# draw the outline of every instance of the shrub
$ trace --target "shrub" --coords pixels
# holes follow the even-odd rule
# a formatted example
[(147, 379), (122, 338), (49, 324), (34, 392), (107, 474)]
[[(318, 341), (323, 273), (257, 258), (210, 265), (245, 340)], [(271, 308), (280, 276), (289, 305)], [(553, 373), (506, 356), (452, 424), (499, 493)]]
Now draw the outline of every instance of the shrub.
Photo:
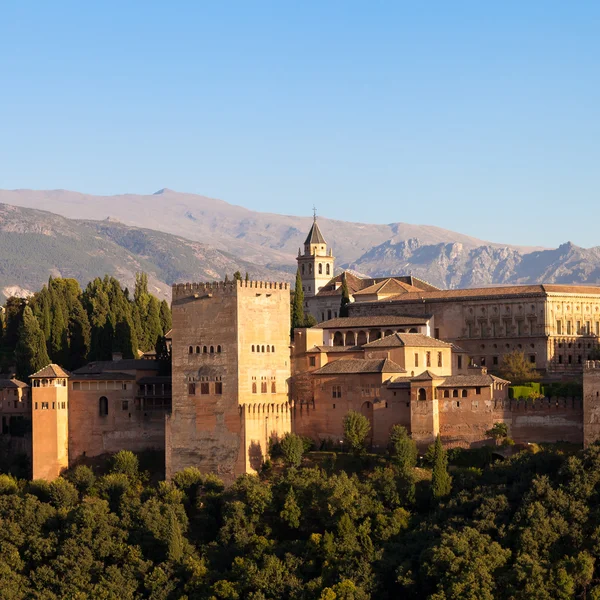
[(304, 443), (301, 437), (292, 433), (286, 433), (280, 442), (281, 451), (285, 464), (289, 467), (296, 467), (300, 465), (304, 451)]
[(79, 493), (73, 484), (67, 480), (61, 477), (60, 477), (50, 483), (49, 490), (50, 499), (55, 508), (71, 508), (79, 501)]
[(75, 487), (81, 495), (88, 494), (96, 481), (96, 478), (91, 468), (85, 465), (78, 465), (65, 476)]
[(112, 457), (110, 472), (123, 474), (132, 479), (137, 479), (139, 476), (139, 462), (137, 457), (133, 452), (125, 450), (121, 450)]
[(4, 495), (15, 494), (18, 492), (18, 483), (16, 479), (10, 475), (0, 474), (0, 495)]
[(363, 415), (355, 411), (350, 410), (343, 419), (344, 439), (351, 451), (356, 454), (360, 454), (364, 453), (367, 439), (370, 429), (370, 424), (367, 418)]

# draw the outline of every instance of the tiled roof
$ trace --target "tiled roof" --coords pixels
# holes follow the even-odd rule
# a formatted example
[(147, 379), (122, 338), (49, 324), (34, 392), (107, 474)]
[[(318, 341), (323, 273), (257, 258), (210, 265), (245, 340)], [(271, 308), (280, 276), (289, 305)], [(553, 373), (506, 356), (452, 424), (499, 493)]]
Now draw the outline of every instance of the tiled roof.
[[(364, 287), (371, 284), (374, 280), (364, 280), (347, 271), (334, 277), (324, 286), (319, 291), (316, 295), (317, 297), (328, 296), (334, 296), (338, 295), (341, 296), (342, 292), (342, 287), (341, 287), (344, 276), (346, 277), (346, 281), (350, 296), (352, 295)], [(338, 285), (336, 290), (336, 283)]]
[(313, 372), (314, 375), (337, 374), (383, 373), (405, 373), (406, 371), (398, 364), (388, 359), (341, 359), (330, 362)]
[(459, 353), (463, 353), (467, 354), (468, 353), (466, 350), (459, 346), (453, 343), (451, 343), (453, 352)]
[(431, 319), (431, 315), (417, 316), (405, 316), (391, 315), (389, 316), (340, 317), (328, 320), (317, 324), (313, 328), (328, 329), (337, 329), (362, 327), (366, 328), (375, 327), (398, 326), (409, 326), (424, 325)]
[(309, 353), (322, 353), (320, 352), (329, 353), (338, 353), (353, 352), (357, 352), (362, 350), (362, 346), (314, 346), (306, 352)]
[(600, 287), (580, 285), (569, 285), (541, 284), (543, 285), (499, 286), (478, 288), (430, 291), (400, 294), (387, 298), (386, 302), (430, 301), (475, 298), (534, 296), (544, 296), (548, 293), (565, 294), (587, 294), (600, 295)]
[(135, 380), (135, 375), (119, 372), (114, 372), (93, 373), (73, 373), (70, 378), (75, 381), (101, 381), (105, 380), (126, 381)]
[(24, 388), (28, 387), (28, 384), (16, 379), (10, 379), (0, 379), (0, 389), (9, 389)]
[(117, 372), (133, 370), (148, 371), (158, 371), (160, 367), (159, 361), (143, 359), (124, 359), (115, 361), (97, 361), (91, 362), (76, 370), (74, 374), (95, 374), (108, 371), (111, 372), (117, 371)]
[(71, 374), (58, 365), (54, 364), (50, 364), (45, 367), (30, 376), (32, 378), (69, 378)]
[(310, 244), (326, 244), (323, 235), (322, 235), (316, 221), (316, 219), (313, 224), (305, 241), (305, 245)]
[(425, 371), (419, 375), (412, 378), (410, 379), (413, 381), (430, 381), (435, 379), (439, 380), (440, 379), (445, 379), (445, 377), (443, 376), (437, 375), (428, 370)]
[(456, 375), (444, 378), (444, 382), (438, 387), (470, 387), (479, 386), (484, 387), (490, 385), (495, 382), (508, 383), (508, 381), (501, 379), (489, 374), (472, 374), (468, 375)]
[(365, 344), (362, 348), (381, 348), (404, 347), (441, 347), (448, 348), (452, 346), (451, 344), (419, 333), (396, 333)]
[(354, 293), (355, 296), (382, 294), (390, 295), (422, 291), (416, 287), (393, 278), (389, 278), (381, 282), (378, 282)]

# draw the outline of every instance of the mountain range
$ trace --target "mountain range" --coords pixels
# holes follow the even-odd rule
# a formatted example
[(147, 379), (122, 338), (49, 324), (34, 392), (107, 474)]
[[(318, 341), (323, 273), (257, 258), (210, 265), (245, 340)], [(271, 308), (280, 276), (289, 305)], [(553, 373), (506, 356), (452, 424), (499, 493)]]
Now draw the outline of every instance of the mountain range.
[[(136, 271), (147, 271), (157, 294), (168, 296), (170, 284), (177, 281), (218, 279), (237, 270), (249, 272), (253, 279), (292, 280), (295, 272), (295, 258), (311, 225), (312, 218), (256, 212), (212, 198), (164, 189), (150, 195), (95, 196), (64, 190), (0, 190), (0, 292), (6, 295), (38, 289), (49, 275), (75, 277), (83, 284), (95, 276), (111, 273), (130, 285)], [(555, 249), (509, 245), (489, 242), (434, 226), (393, 223), (383, 225), (355, 223), (319, 218), (320, 228), (335, 254), (337, 267), (372, 276), (412, 274), (441, 287), (449, 288), (514, 283), (600, 283), (600, 248), (583, 249), (568, 242)]]

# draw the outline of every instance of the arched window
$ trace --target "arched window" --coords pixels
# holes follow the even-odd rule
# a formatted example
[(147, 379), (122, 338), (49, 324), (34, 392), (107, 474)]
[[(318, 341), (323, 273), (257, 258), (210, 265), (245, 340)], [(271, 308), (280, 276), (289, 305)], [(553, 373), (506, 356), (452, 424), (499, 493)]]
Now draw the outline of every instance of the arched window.
[(420, 401), (426, 400), (426, 391), (424, 388), (420, 388), (418, 391), (418, 400), (422, 400)]
[(255, 394), (257, 393), (257, 386), (256, 382), (253, 382), (252, 385), (252, 393)]
[(208, 353), (208, 350), (207, 346), (204, 346), (203, 349), (203, 353)]
[(108, 414), (108, 401), (107, 397), (103, 396), (99, 398), (99, 416), (107, 416)]
[(452, 395), (453, 398), (457, 398), (459, 397), (458, 390), (454, 389), (456, 390), (453, 390)]
[(320, 274), (322, 274), (322, 263), (319, 263), (318, 268), (319, 275)]
[(393, 335), (393, 331), (388, 329), (388, 330), (385, 331), (384, 336), (387, 337)]
[(330, 266), (328, 263), (326, 266), (326, 274), (329, 275), (330, 275)]
[(312, 274), (313, 270), (312, 268), (312, 264), (307, 265), (309, 266), (309, 274)]
[(221, 350), (221, 345), (218, 345), (217, 348), (217, 353), (221, 353), (222, 349)]
[(332, 315), (331, 310), (328, 310), (328, 315), (327, 317), (329, 321), (332, 317)]
[(271, 384), (271, 393), (276, 393), (276, 382), (273, 381)]
[(444, 390), (443, 397), (445, 398), (449, 398), (450, 396), (449, 390)]
[(305, 273), (305, 265), (303, 264), (302, 263), (301, 270), (302, 275), (306, 274)]
[(367, 336), (365, 332), (363, 331), (358, 332), (357, 343), (359, 345), (363, 345), (367, 343)]
[(273, 344), (271, 347), (271, 351), (274, 352), (275, 352), (275, 348)]
[(267, 352), (270, 352), (270, 347), (271, 346), (267, 345)]
[(255, 352), (255, 347), (253, 344), (252, 346), (251, 349), (252, 347), (252, 352)]
[(415, 328), (411, 328), (409, 331), (409, 333), (418, 333), (418, 330)]
[(189, 354), (193, 354), (194, 350), (193, 346), (189, 346)]
[(196, 353), (200, 353), (200, 346), (196, 346)]
[(339, 331), (338, 331), (334, 333), (333, 344), (335, 346), (343, 346), (344, 344), (344, 338), (343, 334)]
[(210, 346), (210, 354), (213, 354), (214, 352), (214, 346)]
[(463, 397), (463, 398), (467, 397), (467, 390), (465, 389), (463, 389), (461, 393), (461, 397)]
[(346, 345), (351, 346), (357, 345), (356, 344), (356, 337), (354, 332), (351, 331), (346, 333)]
[(264, 344), (261, 348), (261, 352), (265, 353), (263, 352), (265, 352), (265, 347)]

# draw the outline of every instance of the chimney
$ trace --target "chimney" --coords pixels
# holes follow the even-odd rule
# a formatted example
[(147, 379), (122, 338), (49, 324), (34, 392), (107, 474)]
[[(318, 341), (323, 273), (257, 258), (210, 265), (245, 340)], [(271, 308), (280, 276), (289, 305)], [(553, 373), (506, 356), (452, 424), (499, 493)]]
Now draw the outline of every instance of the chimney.
[(123, 357), (123, 354), (120, 352), (113, 352), (112, 355), (112, 361), (115, 362), (121, 361)]

